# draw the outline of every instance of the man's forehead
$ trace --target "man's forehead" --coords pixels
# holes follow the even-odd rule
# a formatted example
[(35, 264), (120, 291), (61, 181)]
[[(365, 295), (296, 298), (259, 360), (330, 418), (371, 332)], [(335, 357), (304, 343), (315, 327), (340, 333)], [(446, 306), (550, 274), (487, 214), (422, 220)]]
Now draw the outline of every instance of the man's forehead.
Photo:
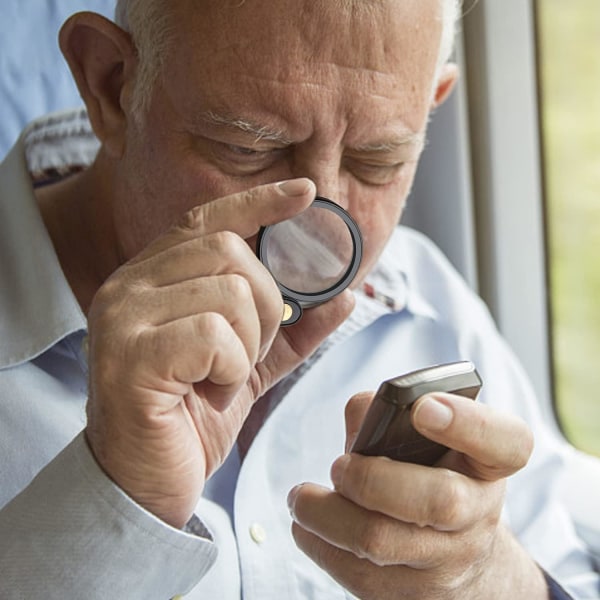
[[(418, 86), (421, 80), (427, 78), (430, 89), (437, 68), (442, 29), (441, 0), (367, 0), (374, 8), (370, 11), (349, 9), (349, 0), (244, 0), (208, 0), (198, 3), (193, 0), (179, 0), (176, 31), (168, 68), (191, 74), (195, 68), (220, 72), (234, 78), (250, 73), (256, 78), (291, 80), (311, 80), (312, 69), (317, 69), (331, 82), (327, 68), (353, 70), (357, 75), (362, 71), (357, 85), (369, 85), (363, 74), (378, 79), (377, 84), (388, 75), (409, 77), (413, 86)], [(318, 85), (318, 76), (311, 82)]]
[(180, 43), (191, 40), (208, 52), (235, 46), (238, 52), (258, 52), (265, 54), (277, 50), (282, 54), (289, 53), (291, 58), (298, 58), (302, 51), (320, 54), (360, 56), (367, 64), (371, 59), (376, 67), (386, 55), (394, 55), (394, 48), (402, 48), (402, 52), (410, 52), (413, 58), (438, 52), (442, 23), (442, 0), (276, 0), (177, 0), (174, 4), (176, 39)]
[[(295, 122), (289, 137), (302, 137), (310, 126), (319, 127), (316, 121), (309, 125), (310, 116), (302, 117), (302, 112), (336, 115), (365, 128), (365, 112), (376, 114), (379, 122), (401, 117), (413, 133), (420, 130), (430, 104), (441, 33), (439, 0), (373, 0), (374, 12), (352, 11), (344, 0), (249, 0), (242, 3), (225, 0), (221, 4), (207, 0), (208, 12), (200, 17), (180, 15), (182, 32), (177, 31), (177, 42), (164, 71), (164, 79), (182, 114), (198, 119), (203, 111), (213, 111), (214, 120), (230, 121), (235, 127), (256, 133), (257, 138), (280, 138), (288, 133), (283, 126)], [(404, 134), (371, 137), (357, 131), (355, 141), (374, 141), (381, 145), (395, 144)], [(269, 118), (250, 121), (263, 109), (270, 116), (276, 114), (280, 122), (269, 123)], [(185, 5), (198, 7), (193, 1), (180, 0)]]

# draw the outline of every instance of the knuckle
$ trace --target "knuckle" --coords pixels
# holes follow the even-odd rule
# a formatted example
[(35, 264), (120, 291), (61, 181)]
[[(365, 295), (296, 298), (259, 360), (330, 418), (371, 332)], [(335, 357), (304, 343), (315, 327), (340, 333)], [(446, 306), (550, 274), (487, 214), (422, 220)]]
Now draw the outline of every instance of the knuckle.
[(182, 215), (182, 216), (176, 226), (183, 230), (201, 230), (204, 228), (206, 221), (206, 215), (207, 207), (204, 205), (200, 205), (192, 208)]
[(377, 477), (374, 467), (375, 460), (371, 458), (352, 456), (344, 477), (342, 481), (342, 492), (348, 494), (352, 500), (365, 507), (370, 507), (374, 491), (378, 486)]
[(352, 549), (353, 553), (359, 558), (366, 559), (379, 566), (383, 566), (389, 564), (390, 544), (389, 525), (386, 518), (382, 516), (372, 515), (371, 518), (364, 520), (364, 524), (357, 529)]
[(137, 297), (138, 301), (141, 284), (136, 286), (120, 277), (111, 277), (96, 292), (89, 310), (88, 321), (93, 329), (107, 333), (120, 329), (120, 324), (124, 325), (125, 330), (130, 329), (135, 322), (139, 322), (141, 317), (138, 311), (131, 314), (131, 307), (138, 303), (131, 300)]
[(197, 333), (205, 339), (206, 343), (211, 344), (216, 344), (222, 339), (229, 328), (228, 323), (222, 314), (215, 312), (208, 312), (200, 314), (194, 321)]
[(254, 187), (241, 192), (241, 199), (249, 208), (253, 208), (257, 201), (264, 193), (264, 189), (258, 187)]
[(324, 542), (315, 536), (314, 537), (310, 546), (309, 554), (314, 562), (319, 566), (325, 570), (329, 568), (339, 560), (340, 552), (337, 548)]
[(468, 495), (466, 488), (462, 483), (460, 474), (448, 469), (440, 469), (440, 475), (445, 479), (440, 487), (443, 492), (433, 495), (430, 510), (433, 526), (437, 528), (452, 530), (460, 528), (464, 524), (467, 517)]
[(105, 281), (97, 291), (93, 299), (91, 310), (95, 312), (105, 309), (110, 306), (114, 301), (114, 299), (120, 297), (120, 286), (117, 278), (113, 276)]
[(241, 260), (243, 256), (248, 250), (247, 243), (238, 235), (231, 231), (225, 230), (210, 234), (208, 243), (211, 248), (225, 258), (232, 264), (238, 264)]
[(239, 237), (234, 233), (230, 231), (225, 230), (212, 233), (207, 237), (209, 245), (213, 248), (218, 251), (228, 251), (230, 246), (234, 245)]
[(222, 278), (223, 291), (231, 298), (233, 298), (236, 302), (244, 305), (252, 301), (253, 296), (250, 284), (246, 278), (238, 274), (228, 274)]

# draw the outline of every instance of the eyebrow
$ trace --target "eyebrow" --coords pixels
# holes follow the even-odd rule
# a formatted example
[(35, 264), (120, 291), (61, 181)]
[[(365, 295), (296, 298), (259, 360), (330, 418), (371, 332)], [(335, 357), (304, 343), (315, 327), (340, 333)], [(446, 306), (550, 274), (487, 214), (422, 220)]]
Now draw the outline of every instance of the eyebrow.
[(266, 126), (256, 124), (241, 118), (236, 118), (220, 115), (211, 111), (207, 111), (201, 115), (201, 119), (210, 125), (225, 126), (230, 129), (240, 131), (246, 134), (250, 134), (255, 137), (257, 142), (262, 140), (279, 142), (284, 145), (289, 145), (293, 142), (286, 136), (282, 130), (272, 129)]
[[(212, 111), (205, 111), (200, 117), (204, 122), (214, 126), (224, 126), (230, 129), (253, 135), (256, 139), (256, 143), (262, 140), (277, 142), (286, 146), (294, 144), (282, 130), (272, 129), (267, 126), (257, 124), (242, 118), (220, 115)], [(352, 149), (358, 152), (379, 154), (391, 152), (400, 148), (409, 146), (424, 147), (425, 143), (425, 132), (411, 133), (403, 132), (386, 141), (371, 143), (357, 146)]]
[(393, 151), (403, 147), (412, 146), (423, 147), (425, 144), (425, 135), (422, 131), (418, 133), (405, 133), (387, 141), (376, 143), (360, 145), (354, 148), (355, 151), (369, 153), (382, 153), (393, 152)]

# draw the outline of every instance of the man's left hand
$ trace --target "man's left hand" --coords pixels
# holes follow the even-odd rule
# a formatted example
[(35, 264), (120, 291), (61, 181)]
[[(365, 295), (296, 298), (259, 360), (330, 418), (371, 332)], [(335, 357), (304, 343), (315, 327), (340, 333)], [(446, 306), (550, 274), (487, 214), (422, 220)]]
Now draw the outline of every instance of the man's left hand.
[[(289, 504), (294, 520), (292, 531), (298, 547), (345, 587), (361, 599), (438, 598), (450, 599), (461, 598), (527, 599), (548, 598), (540, 570), (500, 521), (505, 491), (505, 479), (525, 466), (533, 449), (532, 433), (520, 419), (493, 411), (485, 405), (451, 394), (429, 394), (419, 399), (413, 408), (412, 417), (415, 428), (427, 437), (452, 448), (434, 468), (394, 461), (387, 458), (346, 454), (336, 460), (332, 468), (333, 491), (313, 484), (298, 485), (289, 495)], [(355, 436), (371, 398), (362, 393), (351, 400), (346, 409), (347, 449)]]

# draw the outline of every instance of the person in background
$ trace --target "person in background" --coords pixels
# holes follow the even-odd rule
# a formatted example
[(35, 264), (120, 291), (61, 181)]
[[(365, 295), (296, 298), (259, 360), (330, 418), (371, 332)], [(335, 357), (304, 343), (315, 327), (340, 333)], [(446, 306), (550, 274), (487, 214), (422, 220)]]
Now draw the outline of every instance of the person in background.
[[(553, 490), (561, 471), (561, 441), (545, 428), (529, 384), (482, 305), (428, 240), (398, 224), (425, 140), (429, 114), (449, 96), (458, 74), (449, 59), (459, 4), (453, 0), (119, 0), (114, 23), (91, 11), (73, 15), (61, 29), (60, 43), (87, 109), (54, 115), (30, 125), (0, 168), (0, 340), (0, 506), (0, 595), (4, 598), (241, 598), (527, 598), (590, 597), (598, 592), (598, 573)], [(299, 324), (281, 329), (282, 299), (274, 280), (254, 254), (259, 228), (302, 213), (319, 193), (346, 208), (360, 226), (364, 241), (363, 260), (352, 289), (305, 313)], [(372, 396), (356, 393), (410, 369), (458, 359), (472, 359), (485, 381), (480, 403), (449, 394), (427, 394), (414, 405), (413, 424), (423, 435), (452, 448), (434, 468), (346, 453)]]

